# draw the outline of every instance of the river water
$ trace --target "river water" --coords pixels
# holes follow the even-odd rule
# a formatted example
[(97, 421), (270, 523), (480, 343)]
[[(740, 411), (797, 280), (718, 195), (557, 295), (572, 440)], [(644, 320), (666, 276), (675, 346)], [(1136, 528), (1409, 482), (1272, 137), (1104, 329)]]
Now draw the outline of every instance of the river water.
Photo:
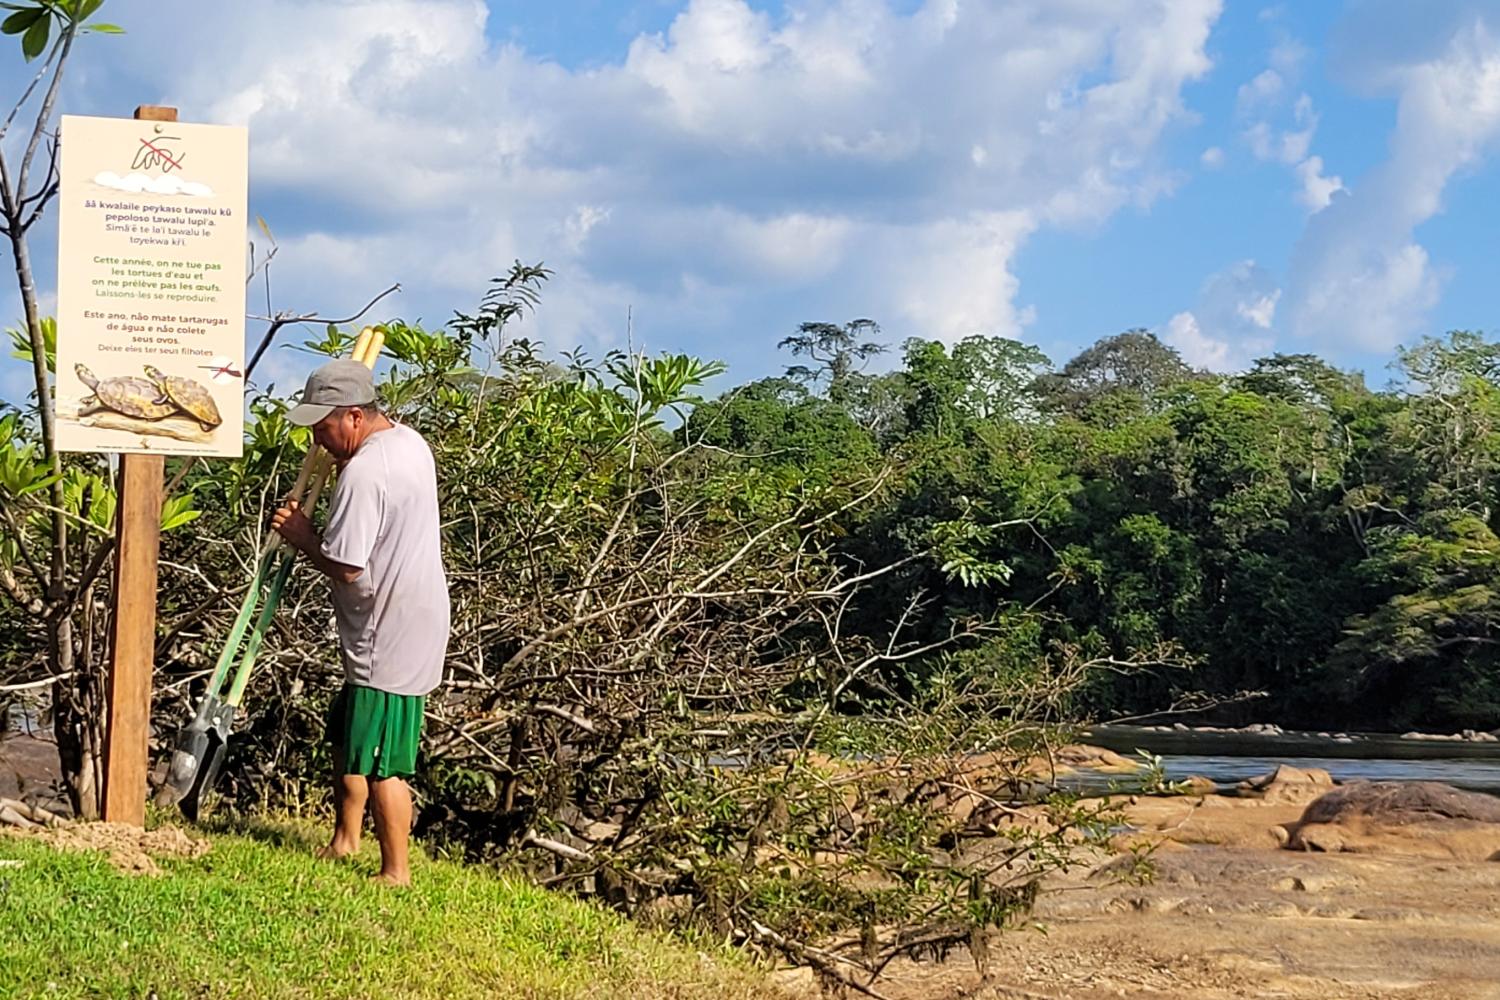
[[(1241, 731), (1169, 730), (1127, 726), (1095, 726), (1084, 731), (1080, 740), (1132, 757), (1141, 750), (1160, 756), (1169, 781), (1196, 775), (1206, 777), (1224, 787), (1269, 772), (1282, 763), (1301, 768), (1324, 768), (1338, 783), (1354, 780), (1427, 780), (1447, 783), (1462, 788), (1500, 794), (1500, 742), (1404, 739), (1387, 734), (1252, 733)], [(1127, 778), (1085, 774), (1062, 780), (1062, 785), (1092, 791), (1107, 791), (1111, 784), (1129, 785)], [(38, 721), (14, 705), (0, 730), (0, 735), (34, 731)]]
[(1160, 756), (1168, 778), (1175, 780), (1198, 774), (1225, 786), (1273, 770), (1278, 764), (1326, 769), (1336, 781), (1367, 780), (1433, 780), (1468, 789), (1500, 794), (1500, 742), (1404, 739), (1386, 734), (1340, 734), (1340, 738), (1308, 733), (1265, 734), (1240, 732), (1168, 731), (1126, 726), (1101, 726), (1088, 729), (1080, 739), (1132, 757), (1140, 749)]

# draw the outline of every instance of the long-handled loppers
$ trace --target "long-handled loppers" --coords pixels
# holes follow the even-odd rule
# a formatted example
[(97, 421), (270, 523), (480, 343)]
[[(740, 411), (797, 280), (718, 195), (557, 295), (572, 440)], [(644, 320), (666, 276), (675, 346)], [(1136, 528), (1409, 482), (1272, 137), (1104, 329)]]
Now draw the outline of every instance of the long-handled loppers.
[[(277, 558), (284, 541), (275, 530), (268, 532), (250, 584), (195, 715), (181, 732), (165, 779), (155, 795), (158, 806), (177, 802), (188, 819), (197, 821), (204, 794), (212, 789), (224, 756), (235, 715), (287, 581), (295, 565), (296, 553), (288, 551)], [(315, 508), (331, 469), (331, 457), (315, 444), (309, 450), (288, 499), (300, 501), (309, 515)], [(372, 327), (363, 328), (354, 346), (352, 357), (372, 369), (384, 345), (384, 333)], [(230, 668), (244, 643), (244, 654), (231, 678)], [(256, 614), (263, 589), (266, 598)]]

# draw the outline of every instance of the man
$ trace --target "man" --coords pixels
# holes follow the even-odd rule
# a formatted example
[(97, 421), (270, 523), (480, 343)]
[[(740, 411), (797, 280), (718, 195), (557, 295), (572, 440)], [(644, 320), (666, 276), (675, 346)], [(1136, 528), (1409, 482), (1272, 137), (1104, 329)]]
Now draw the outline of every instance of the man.
[(409, 884), (408, 843), (413, 811), (406, 779), (414, 772), (426, 697), (441, 681), (450, 621), (448, 591), (441, 556), (435, 462), (420, 434), (387, 418), (377, 407), (372, 372), (359, 362), (341, 358), (311, 373), (299, 403), (288, 415), (292, 423), (312, 428), (314, 441), (332, 455), (340, 469), (322, 538), (294, 501), (276, 511), (271, 525), (330, 579), (346, 682), (334, 701), (328, 717), (328, 738), (333, 753), (336, 820), (332, 840), (319, 854), (332, 859), (358, 850), (367, 800), (372, 804), (383, 865), (377, 879), (393, 886)]

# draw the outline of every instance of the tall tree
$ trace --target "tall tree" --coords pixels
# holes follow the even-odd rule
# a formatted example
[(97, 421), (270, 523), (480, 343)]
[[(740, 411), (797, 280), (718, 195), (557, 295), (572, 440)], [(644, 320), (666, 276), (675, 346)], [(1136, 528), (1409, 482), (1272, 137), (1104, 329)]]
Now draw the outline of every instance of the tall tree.
[(805, 322), (799, 325), (798, 332), (783, 339), (778, 346), (790, 349), (794, 356), (810, 358), (813, 365), (790, 365), (786, 371), (787, 377), (810, 385), (826, 384), (827, 398), (839, 404), (847, 399), (850, 384), (870, 359), (886, 350), (886, 346), (877, 341), (861, 339), (880, 336), (880, 328), (874, 320), (856, 319), (841, 326), (824, 322)]
[(1453, 331), (1444, 339), (1426, 338), (1415, 348), (1399, 350), (1396, 365), (1410, 401), (1404, 421), (1399, 422), (1398, 436), (1422, 465), (1426, 475), (1424, 508), (1448, 507), (1473, 512), (1488, 522), (1494, 510), (1500, 469), (1500, 344), (1490, 343), (1479, 334), (1467, 331)]
[(1089, 411), (1099, 402), (1114, 397), (1128, 397), (1130, 401), (1159, 409), (1166, 390), (1190, 378), (1195, 372), (1182, 361), (1178, 352), (1144, 329), (1133, 329), (1100, 340), (1066, 363), (1058, 373), (1041, 375), (1036, 381), (1036, 389), (1053, 408), (1076, 415)]
[(1036, 415), (1038, 400), (1034, 388), (1038, 378), (1052, 369), (1051, 360), (1037, 347), (1004, 337), (973, 335), (962, 339), (951, 349), (952, 358), (965, 385), (960, 405), (976, 419), (1028, 419)]

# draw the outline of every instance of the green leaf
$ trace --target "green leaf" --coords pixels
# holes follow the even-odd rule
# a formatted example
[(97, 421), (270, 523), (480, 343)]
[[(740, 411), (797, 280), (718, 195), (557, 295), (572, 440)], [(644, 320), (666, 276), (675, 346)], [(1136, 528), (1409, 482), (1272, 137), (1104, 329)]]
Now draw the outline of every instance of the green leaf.
[(168, 531), (186, 524), (198, 518), (202, 514), (201, 510), (193, 509), (194, 498), (193, 494), (185, 494), (180, 496), (171, 498), (163, 504), (160, 527), (161, 531)]
[(17, 490), (17, 495), (25, 495), (41, 491), (48, 488), (56, 482), (63, 478), (61, 473), (56, 473), (45, 477)]
[(98, 23), (88, 25), (84, 30), (89, 32), (111, 34), (125, 34), (124, 29), (112, 23)]
[(97, 11), (102, 4), (104, 0), (85, 0), (80, 9), (77, 16), (79, 21), (85, 21)]
[(168, 531), (186, 524), (198, 518), (203, 512), (199, 510), (186, 510), (170, 516), (164, 514), (161, 526), (161, 531)]
[[(42, 332), (47, 371), (55, 373), (56, 337), (56, 322), (54, 317), (44, 317), (39, 322)], [(33, 356), (29, 334), (24, 330), (7, 327), (6, 332), (10, 337), (15, 348), (11, 356), (20, 360), (30, 362)]]
[(29, 62), (42, 53), (46, 48), (51, 25), (51, 19), (43, 16), (28, 28), (22, 38), (22, 49), (25, 60)]
[(11, 35), (19, 34), (31, 28), (37, 20), (45, 15), (45, 10), (40, 8), (22, 9), (8, 16), (0, 25), (0, 32)]

